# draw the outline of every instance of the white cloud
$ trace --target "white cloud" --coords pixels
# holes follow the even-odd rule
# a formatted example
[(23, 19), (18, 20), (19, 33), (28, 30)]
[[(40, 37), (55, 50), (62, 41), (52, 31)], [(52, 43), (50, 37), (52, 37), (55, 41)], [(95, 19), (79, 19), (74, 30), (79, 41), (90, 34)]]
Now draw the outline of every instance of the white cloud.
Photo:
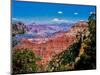
[(78, 15), (80, 13), (75, 12), (74, 15)]
[(19, 20), (16, 18), (12, 18), (12, 20)]
[(59, 22), (57, 23), (64, 22), (68, 22), (68, 21), (64, 19), (55, 18), (51, 20), (53, 21), (51, 22)]
[(51, 21), (56, 21), (56, 22), (60, 20), (57, 18), (55, 18)]
[(58, 11), (58, 14), (62, 14), (63, 12), (62, 11)]
[(90, 12), (90, 14), (96, 13), (94, 12)]
[(83, 21), (85, 20), (81, 20), (79, 21)]
[(22, 21), (24, 19), (18, 18), (12, 18), (12, 20), (17, 21)]

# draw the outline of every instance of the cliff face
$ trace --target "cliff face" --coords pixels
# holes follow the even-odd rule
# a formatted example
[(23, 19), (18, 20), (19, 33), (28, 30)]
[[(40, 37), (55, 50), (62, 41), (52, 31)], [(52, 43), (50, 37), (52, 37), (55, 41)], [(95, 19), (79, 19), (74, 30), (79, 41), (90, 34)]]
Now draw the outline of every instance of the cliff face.
[(15, 36), (17, 34), (24, 34), (26, 31), (26, 26), (23, 24), (25, 23), (19, 22), (15, 23), (13, 23), (12, 26), (12, 36)]
[(76, 23), (69, 31), (65, 32), (61, 31), (57, 32), (53, 35), (52, 36), (47, 38), (48, 37), (39, 37), (31, 39), (22, 39), (20, 44), (16, 46), (15, 45), (15, 49), (28, 48), (32, 50), (35, 54), (41, 56), (42, 58), (42, 60), (37, 62), (37, 64), (41, 64), (39, 65), (44, 64), (50, 63), (48, 62), (53, 59), (51, 58), (54, 56), (55, 56), (60, 53), (67, 49), (67, 48), (75, 42), (76, 42), (76, 41), (78, 37), (79, 36), (83, 36), (81, 35), (85, 33), (83, 33), (87, 28), (88, 24), (85, 22), (78, 22), (80, 23)]

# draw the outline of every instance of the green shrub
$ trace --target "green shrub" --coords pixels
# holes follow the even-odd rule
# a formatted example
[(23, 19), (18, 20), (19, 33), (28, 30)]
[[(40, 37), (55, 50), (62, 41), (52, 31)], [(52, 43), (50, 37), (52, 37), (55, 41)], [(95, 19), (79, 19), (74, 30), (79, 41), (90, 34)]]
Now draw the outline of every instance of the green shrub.
[(21, 49), (19, 50), (14, 50), (13, 53), (12, 58), (13, 58), (12, 62), (13, 60), (13, 73), (23, 73), (32, 72), (36, 72), (37, 69), (36, 60), (35, 54), (31, 51), (33, 50), (25, 49)]

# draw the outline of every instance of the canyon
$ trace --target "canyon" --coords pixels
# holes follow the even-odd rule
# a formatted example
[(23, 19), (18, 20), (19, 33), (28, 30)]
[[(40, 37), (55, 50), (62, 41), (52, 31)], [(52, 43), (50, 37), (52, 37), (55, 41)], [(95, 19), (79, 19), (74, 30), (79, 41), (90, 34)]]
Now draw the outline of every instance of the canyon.
[(49, 63), (49, 61), (51, 61), (53, 57), (66, 50), (68, 50), (66, 49), (70, 47), (69, 46), (76, 42), (76, 41), (79, 35), (80, 37), (84, 35), (84, 32), (87, 30), (88, 26), (87, 28), (88, 24), (85, 22), (77, 22), (79, 23), (75, 23), (68, 31), (58, 31), (52, 34), (51, 36), (47, 37), (41, 36), (30, 38), (23, 38), (20, 40), (20, 44), (16, 45), (13, 49), (20, 49), (18, 50), (23, 49), (27, 49), (25, 48), (30, 49), (37, 55), (35, 56), (40, 56), (42, 59), (41, 60), (36, 62), (36, 64), (40, 65), (44, 65)]

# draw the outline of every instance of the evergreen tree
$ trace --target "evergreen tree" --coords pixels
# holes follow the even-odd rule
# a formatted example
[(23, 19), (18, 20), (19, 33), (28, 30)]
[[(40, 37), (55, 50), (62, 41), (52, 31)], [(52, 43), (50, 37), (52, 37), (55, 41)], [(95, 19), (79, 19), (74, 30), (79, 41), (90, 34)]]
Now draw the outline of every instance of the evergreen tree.
[(81, 57), (81, 58), (75, 65), (75, 69), (81, 70), (82, 68), (82, 70), (89, 69), (95, 69), (96, 67), (96, 14), (94, 13), (90, 15), (88, 19), (88, 31), (90, 32), (88, 37), (87, 38), (88, 40), (84, 43), (89, 47), (85, 48), (85, 52)]
[(13, 52), (12, 59), (13, 57), (12, 63), (13, 61), (13, 73), (15, 74), (22, 73), (26, 73), (29, 72), (27, 73), (32, 72), (36, 72), (37, 70), (36, 59), (35, 54), (31, 51), (33, 50), (25, 49), (21, 49), (19, 50), (14, 50)]

